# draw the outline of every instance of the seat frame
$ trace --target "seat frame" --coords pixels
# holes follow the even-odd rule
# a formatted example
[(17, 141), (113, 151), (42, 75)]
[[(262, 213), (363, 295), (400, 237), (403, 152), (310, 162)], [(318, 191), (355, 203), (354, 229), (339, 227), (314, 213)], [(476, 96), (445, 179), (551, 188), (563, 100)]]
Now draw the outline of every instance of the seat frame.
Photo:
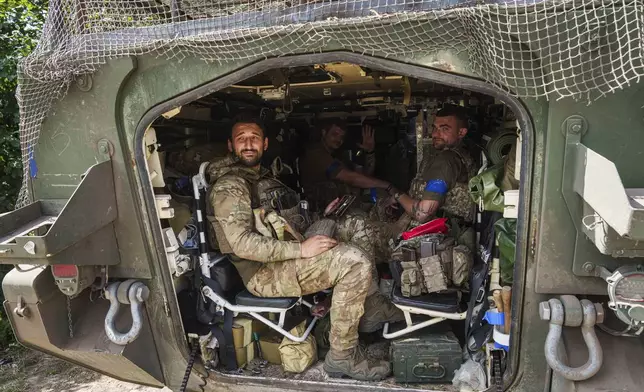
[[(202, 294), (211, 300), (216, 304), (216, 311), (220, 312), (225, 309), (237, 313), (246, 313), (294, 342), (303, 342), (308, 338), (319, 317), (314, 317), (307, 327), (304, 333), (300, 338), (283, 329), (287, 311), (298, 305), (302, 304), (306, 306), (310, 309), (313, 305), (300, 298), (291, 306), (287, 308), (277, 308), (249, 306), (236, 305), (231, 303), (205, 285), (202, 289)], [(261, 315), (260, 313), (275, 313), (279, 314), (279, 319), (277, 324)]]
[[(449, 313), (418, 308), (405, 305), (401, 305), (394, 303), (394, 305), (403, 311), (407, 327), (395, 332), (389, 333), (389, 323), (385, 323), (383, 330), (383, 337), (386, 339), (393, 339), (416, 331), (430, 326), (446, 320), (466, 320), (467, 311), (459, 313)], [(432, 318), (414, 325), (411, 316), (412, 314), (423, 315), (432, 317)]]
[[(233, 312), (235, 316), (240, 313), (248, 314), (289, 339), (295, 342), (303, 342), (308, 338), (319, 317), (314, 317), (307, 327), (304, 333), (301, 337), (295, 336), (284, 329), (284, 325), (287, 311), (298, 305), (302, 304), (306, 306), (310, 309), (313, 305), (302, 299), (301, 297), (288, 308), (279, 308), (252, 306), (244, 306), (233, 304), (228, 301), (205, 284), (201, 290), (204, 298), (208, 298), (215, 303), (217, 313), (223, 313), (224, 309)], [(206, 248), (206, 240), (207, 236), (205, 223), (203, 219), (205, 216), (205, 209), (201, 191), (206, 191), (207, 185), (205, 174), (209, 162), (205, 162), (200, 165), (199, 174), (193, 176), (192, 180), (194, 196), (197, 203), (198, 230), (200, 239), (200, 266), (202, 275), (211, 278), (209, 269), (226, 258), (225, 255), (214, 260), (209, 260)], [(260, 313), (275, 313), (279, 314), (279, 319), (277, 324), (261, 315)]]
[[(394, 339), (419, 330), (446, 320), (465, 320), (467, 317), (467, 310), (463, 312), (444, 312), (433, 310), (425, 309), (408, 305), (397, 304), (394, 300), (392, 303), (402, 311), (405, 317), (406, 327), (398, 331), (389, 333), (389, 322), (385, 323), (382, 336), (386, 339)], [(392, 287), (392, 294), (399, 286), (400, 274), (396, 269), (396, 265), (390, 265), (390, 269), (394, 278), (394, 287)], [(412, 314), (432, 317), (415, 325), (411, 318)]]

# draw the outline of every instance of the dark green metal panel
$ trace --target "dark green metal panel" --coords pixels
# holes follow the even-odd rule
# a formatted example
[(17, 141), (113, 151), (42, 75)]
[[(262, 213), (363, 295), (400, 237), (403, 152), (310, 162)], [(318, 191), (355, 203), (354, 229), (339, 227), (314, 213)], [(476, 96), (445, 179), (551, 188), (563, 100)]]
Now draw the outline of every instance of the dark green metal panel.
[[(539, 234), (536, 241), (537, 247), (538, 272), (536, 284), (537, 291), (542, 293), (591, 294), (606, 294), (606, 285), (600, 278), (588, 277), (589, 273), (583, 271), (582, 266), (588, 262), (598, 265), (612, 266), (619, 262), (628, 263), (640, 261), (641, 259), (617, 259), (601, 254), (590, 240), (580, 231), (576, 229), (573, 219), (580, 222), (583, 217), (580, 205), (572, 206), (572, 212), (565, 203), (562, 192), (563, 166), (565, 139), (562, 129), (562, 122), (571, 115), (581, 115), (587, 120), (588, 130), (581, 138), (583, 144), (614, 162), (626, 187), (639, 188), (644, 187), (644, 170), (641, 163), (644, 155), (644, 119), (641, 108), (644, 97), (644, 89), (639, 85), (633, 85), (599, 100), (589, 106), (584, 103), (567, 100), (551, 102), (548, 120), (548, 132), (546, 138), (545, 173), (543, 193), (543, 213), (539, 221)], [(601, 172), (595, 180), (602, 182)], [(582, 201), (578, 195), (577, 200)]]

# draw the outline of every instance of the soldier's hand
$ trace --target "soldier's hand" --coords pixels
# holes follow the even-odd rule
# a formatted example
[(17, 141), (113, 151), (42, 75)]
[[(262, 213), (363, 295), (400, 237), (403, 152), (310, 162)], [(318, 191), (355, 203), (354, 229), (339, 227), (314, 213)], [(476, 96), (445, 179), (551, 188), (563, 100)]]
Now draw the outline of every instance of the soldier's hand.
[(301, 258), (307, 258), (314, 257), (322, 253), (331, 249), (337, 245), (337, 241), (334, 239), (326, 236), (320, 235), (316, 235), (304, 241), (301, 245)]
[(375, 145), (374, 128), (369, 125), (364, 125), (362, 132), (362, 143), (357, 145), (361, 148), (367, 152), (371, 152), (375, 150)]

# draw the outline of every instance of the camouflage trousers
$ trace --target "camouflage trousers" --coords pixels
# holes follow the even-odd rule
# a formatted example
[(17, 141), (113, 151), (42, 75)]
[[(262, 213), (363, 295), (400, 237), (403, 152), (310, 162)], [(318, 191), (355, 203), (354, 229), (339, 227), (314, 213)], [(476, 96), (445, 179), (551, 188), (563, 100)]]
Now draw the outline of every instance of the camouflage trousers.
[(304, 259), (297, 259), (273, 263), (266, 263), (255, 273), (246, 286), (252, 294), (261, 297), (296, 297), (315, 293), (333, 287), (332, 305), (330, 310), (331, 326), (329, 336), (330, 348), (336, 351), (350, 350), (358, 345), (358, 328), (360, 320), (364, 312), (364, 305), (372, 275), (372, 263), (360, 249), (346, 244), (340, 244), (334, 248), (315, 257)]
[(395, 235), (393, 225), (385, 223), (374, 221), (368, 218), (365, 212), (358, 210), (349, 210), (337, 223), (337, 240), (359, 247), (367, 256), (372, 261), (372, 283), (369, 290), (369, 296), (378, 291), (378, 276), (376, 266), (377, 263), (386, 263), (390, 261), (391, 251), (389, 247), (389, 239)]
[(384, 322), (396, 322), (404, 319), (404, 314), (387, 298), (379, 290), (379, 281), (376, 263), (389, 263), (391, 253), (388, 243), (392, 235), (392, 229), (386, 224), (368, 219), (365, 214), (360, 211), (351, 211), (338, 222), (336, 234), (339, 240), (360, 248), (369, 257), (371, 270), (371, 278), (364, 310), (364, 314), (360, 322), (359, 328), (360, 332), (374, 332), (380, 328)]

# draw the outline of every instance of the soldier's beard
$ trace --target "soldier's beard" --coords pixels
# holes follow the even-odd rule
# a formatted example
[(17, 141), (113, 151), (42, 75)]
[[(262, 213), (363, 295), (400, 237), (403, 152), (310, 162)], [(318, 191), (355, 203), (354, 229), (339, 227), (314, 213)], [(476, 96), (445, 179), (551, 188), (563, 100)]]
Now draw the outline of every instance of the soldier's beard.
[(458, 143), (459, 142), (449, 144), (445, 141), (441, 139), (437, 139), (439, 140), (433, 140), (433, 147), (437, 150), (441, 150), (454, 148)]
[[(240, 151), (235, 154), (239, 162), (243, 164), (244, 166), (249, 167), (254, 167), (258, 165), (260, 163), (262, 155), (260, 151), (254, 150), (243, 150), (241, 151)], [(247, 157), (242, 154), (245, 152), (254, 152), (257, 154), (253, 157)]]
[(442, 150), (446, 148), (446, 144), (444, 140), (441, 140), (433, 139), (433, 147), (437, 150)]

